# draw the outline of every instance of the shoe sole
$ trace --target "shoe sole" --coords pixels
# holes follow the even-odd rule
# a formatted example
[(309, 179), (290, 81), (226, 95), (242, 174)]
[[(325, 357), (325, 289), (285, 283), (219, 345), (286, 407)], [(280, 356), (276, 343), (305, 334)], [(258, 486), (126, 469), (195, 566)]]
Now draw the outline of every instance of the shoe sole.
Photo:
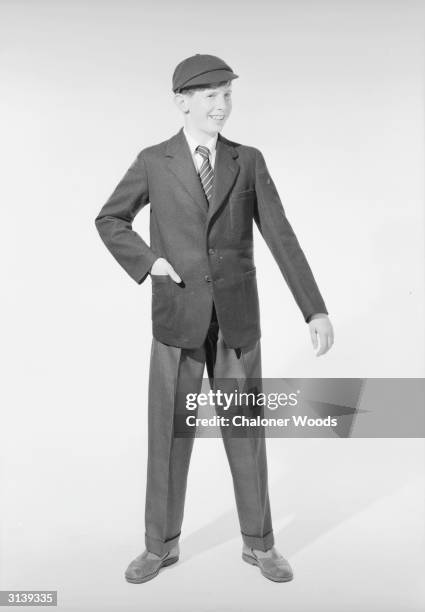
[(277, 579), (272, 577), (263, 572), (263, 571), (256, 559), (254, 557), (247, 555), (244, 552), (242, 555), (242, 559), (247, 563), (251, 565), (259, 567), (261, 574), (266, 578), (275, 582), (287, 582), (292, 580), (293, 579), (293, 575), (290, 576), (286, 578), (281, 579), (283, 578)]
[(138, 584), (146, 582), (152, 579), (157, 576), (160, 571), (163, 567), (166, 567), (175, 563), (179, 560), (179, 557), (175, 557), (164, 560), (160, 565), (157, 570), (153, 573), (146, 576), (142, 578), (130, 578), (125, 576), (126, 581), (132, 583)]

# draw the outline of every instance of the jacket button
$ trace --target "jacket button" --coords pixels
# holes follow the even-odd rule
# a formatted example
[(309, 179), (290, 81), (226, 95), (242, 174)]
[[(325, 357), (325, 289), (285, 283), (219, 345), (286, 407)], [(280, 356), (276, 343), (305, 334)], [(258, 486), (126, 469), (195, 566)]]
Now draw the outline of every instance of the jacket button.
[(209, 275), (206, 275), (204, 278), (206, 282), (211, 282), (211, 279)]
[(208, 251), (209, 254), (212, 255), (216, 252), (215, 251), (213, 248), (210, 248)]

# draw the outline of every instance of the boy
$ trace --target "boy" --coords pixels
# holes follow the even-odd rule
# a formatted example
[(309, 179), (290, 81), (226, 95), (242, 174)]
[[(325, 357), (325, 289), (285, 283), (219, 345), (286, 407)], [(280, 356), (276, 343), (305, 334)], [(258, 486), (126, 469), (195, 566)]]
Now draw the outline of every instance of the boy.
[[(96, 226), (102, 239), (115, 258), (139, 285), (150, 275), (152, 282), (152, 310), (153, 332), (149, 384), (148, 466), (145, 517), (147, 550), (131, 563), (125, 574), (127, 581), (139, 583), (155, 578), (161, 568), (177, 561), (188, 470), (194, 437), (178, 438), (173, 436), (173, 421), (184, 393), (199, 393), (206, 364), (211, 386), (224, 377), (261, 379), (260, 328), (256, 273), (253, 257), (252, 226), (255, 221), (278, 264), (309, 326), (315, 349), (319, 335), (321, 355), (331, 347), (333, 335), (326, 308), (308, 264), (288, 221), (261, 152), (257, 149), (227, 140), (220, 133), (231, 111), (231, 83), (237, 76), (224, 61), (216, 56), (197, 54), (180, 62), (173, 74), (174, 101), (183, 114), (184, 127), (170, 139), (142, 150), (96, 218)], [(293, 575), (290, 565), (274, 547), (267, 479), (267, 466), (264, 437), (233, 438), (222, 428), (223, 441), (231, 469), (243, 542), (242, 559), (258, 567), (266, 578), (281, 582), (291, 580)], [(137, 213), (149, 202), (151, 207), (150, 226), (150, 247), (131, 227)]]

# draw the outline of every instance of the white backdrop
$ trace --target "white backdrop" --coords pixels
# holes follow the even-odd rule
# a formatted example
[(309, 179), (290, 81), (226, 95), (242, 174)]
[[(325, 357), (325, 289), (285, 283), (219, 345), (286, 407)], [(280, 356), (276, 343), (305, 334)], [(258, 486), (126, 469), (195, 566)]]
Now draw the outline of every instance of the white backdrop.
[[(256, 231), (255, 258), (258, 272), (262, 323), (263, 376), (276, 377), (424, 377), (424, 257), (423, 2), (218, 2), (48, 2), (0, 1), (2, 158), (2, 345), (1, 457), (0, 588), (57, 588), (63, 610), (132, 609), (144, 601), (151, 609), (234, 610), (242, 597), (245, 609), (276, 609), (284, 595), (293, 610), (328, 609), (379, 609), (384, 600), (405, 610), (418, 610), (422, 549), (422, 474), (423, 444), (422, 440), (269, 441), (270, 490), (278, 547), (293, 562), (297, 580), (279, 591), (239, 561), (240, 545), (230, 476), (220, 440), (197, 440), (192, 461), (184, 527), (187, 560), (146, 586), (127, 585), (121, 576), (128, 562), (143, 549), (147, 383), (151, 337), (150, 280), (139, 286), (118, 266), (99, 238), (93, 223), (98, 211), (141, 149), (171, 137), (183, 124), (172, 101), (171, 76), (178, 61), (197, 52), (221, 56), (240, 77), (233, 82), (233, 112), (222, 135), (261, 150), (325, 300), (335, 329), (335, 344), (330, 354), (315, 358), (306, 325), (266, 245)], [(148, 238), (148, 208), (137, 217), (134, 228)], [(366, 591), (353, 593), (352, 573), (361, 572)], [(195, 591), (182, 594), (180, 583), (197, 578)], [(326, 593), (329, 580), (339, 585), (331, 600)]]

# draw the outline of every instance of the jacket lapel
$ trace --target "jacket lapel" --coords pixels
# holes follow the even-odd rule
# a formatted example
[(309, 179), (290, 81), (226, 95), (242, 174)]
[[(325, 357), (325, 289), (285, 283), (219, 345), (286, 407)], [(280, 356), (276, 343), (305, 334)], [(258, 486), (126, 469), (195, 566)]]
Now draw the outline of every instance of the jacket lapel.
[(238, 155), (236, 148), (232, 146), (232, 143), (223, 137), (219, 133), (217, 138), (216, 153), (214, 168), (214, 182), (213, 195), (210, 204), (208, 214), (208, 224), (212, 218), (219, 210), (224, 202), (226, 197), (231, 189), (240, 171), (240, 166), (236, 159)]
[(168, 141), (165, 155), (169, 157), (168, 164), (169, 169), (173, 173), (195, 202), (206, 214), (208, 210), (208, 204), (200, 180), (196, 171), (190, 150), (182, 127), (179, 132)]
[(188, 144), (182, 128), (167, 143), (165, 154), (168, 158), (168, 167), (196, 203), (208, 217), (208, 223), (220, 208), (233, 185), (241, 167), (235, 160), (238, 156), (237, 150), (230, 141), (218, 134), (214, 170), (214, 183), (213, 194), (209, 206), (199, 177), (196, 171)]

